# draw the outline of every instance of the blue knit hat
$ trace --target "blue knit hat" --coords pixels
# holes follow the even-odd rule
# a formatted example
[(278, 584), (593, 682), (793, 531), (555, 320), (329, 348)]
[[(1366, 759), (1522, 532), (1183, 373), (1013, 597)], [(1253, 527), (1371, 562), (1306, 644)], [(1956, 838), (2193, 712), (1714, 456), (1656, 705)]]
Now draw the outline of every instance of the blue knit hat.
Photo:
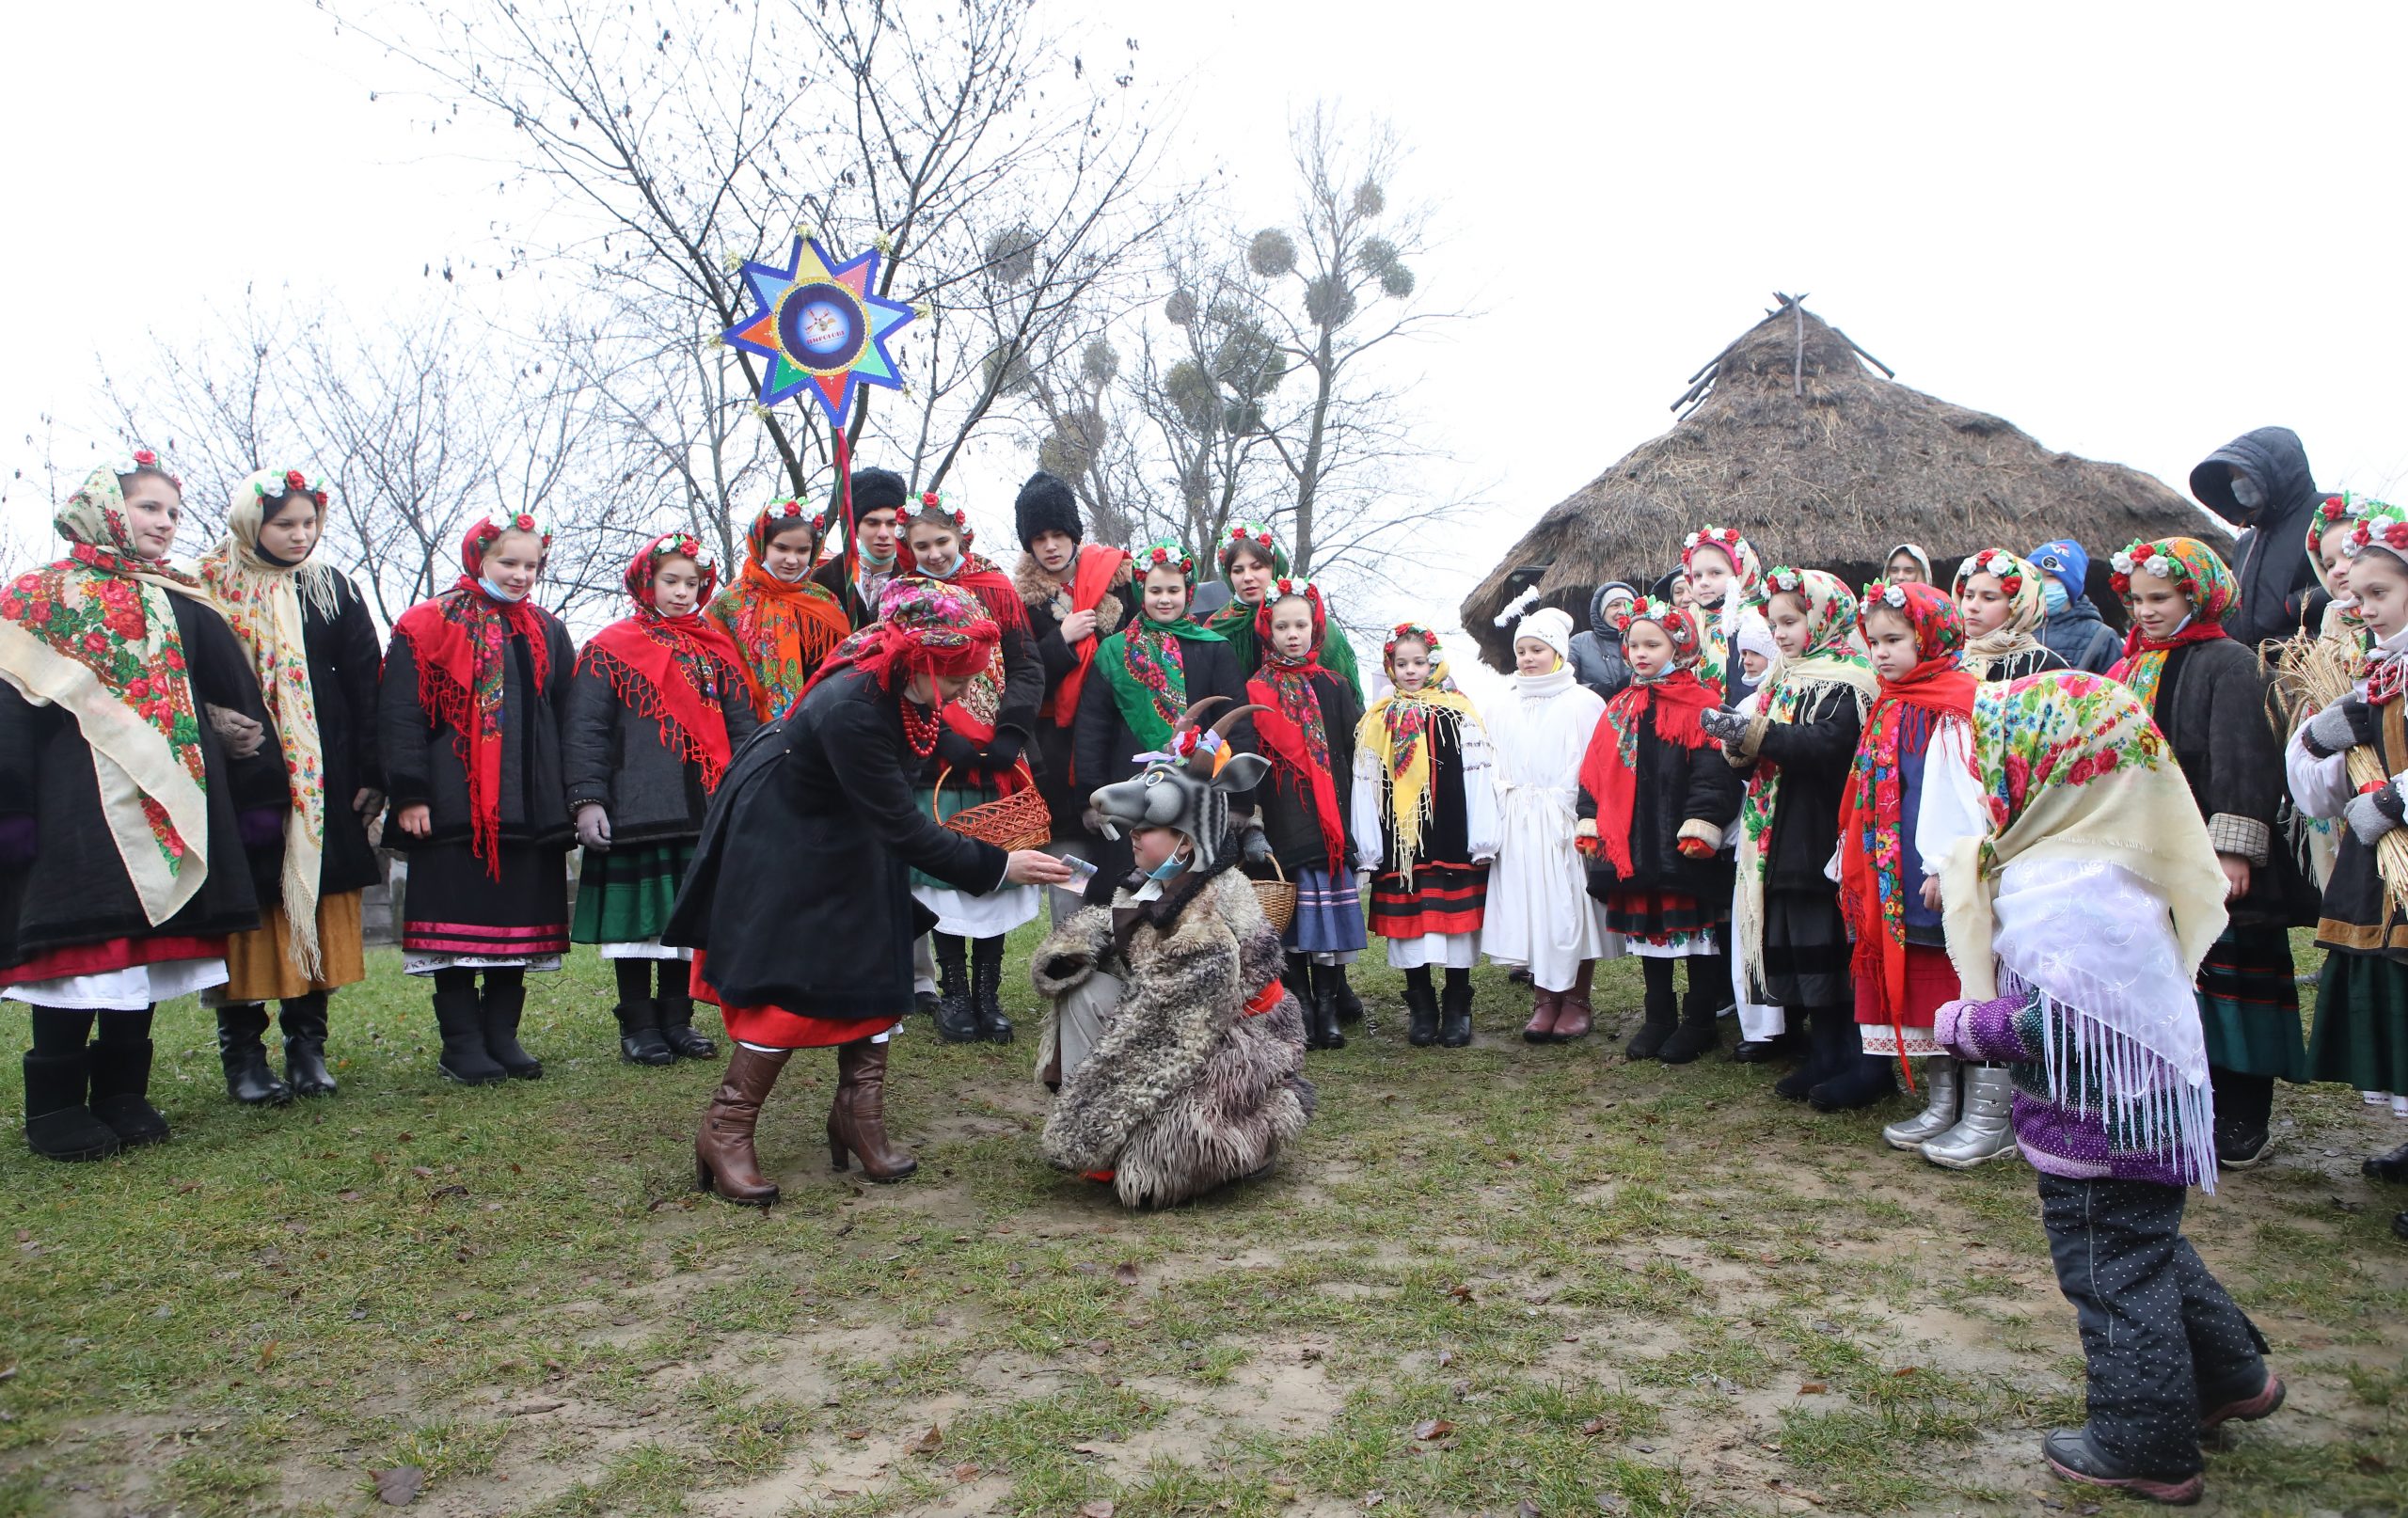
[(2033, 563), (2060, 581), (2071, 597), (2083, 596), (2088, 561), (2087, 553), (2077, 541), (2067, 539), (2044, 542), (2028, 556)]

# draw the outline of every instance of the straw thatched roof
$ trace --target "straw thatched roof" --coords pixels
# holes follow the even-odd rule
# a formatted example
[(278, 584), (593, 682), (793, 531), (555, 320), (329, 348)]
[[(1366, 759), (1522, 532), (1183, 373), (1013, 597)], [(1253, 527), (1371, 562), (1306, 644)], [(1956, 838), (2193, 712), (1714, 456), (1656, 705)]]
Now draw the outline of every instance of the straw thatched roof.
[(2112, 620), (2119, 611), (2106, 587), (2108, 554), (2136, 538), (2181, 532), (2222, 543), (2206, 514), (2157, 480), (2132, 469), (2051, 451), (2007, 422), (1899, 386), (1846, 337), (1788, 296), (1699, 373), (1676, 407), (1689, 407), (1671, 430), (1633, 451), (1543, 517), (1462, 604), (1462, 620), (1493, 665), (1511, 669), (1510, 629), (1494, 625), (1499, 611), (1536, 584), (1542, 603), (1562, 607), (1584, 627), (1589, 592), (1608, 578), (1646, 585), (1677, 564), (1683, 537), (1706, 523), (1738, 528), (1766, 562), (1829, 568), (1857, 584), (1873, 577), (1893, 544), (1911, 539), (1932, 553), (1942, 583), (1959, 558), (1994, 545), (2022, 552), (2052, 537), (2074, 536), (2092, 553), (2091, 597)]

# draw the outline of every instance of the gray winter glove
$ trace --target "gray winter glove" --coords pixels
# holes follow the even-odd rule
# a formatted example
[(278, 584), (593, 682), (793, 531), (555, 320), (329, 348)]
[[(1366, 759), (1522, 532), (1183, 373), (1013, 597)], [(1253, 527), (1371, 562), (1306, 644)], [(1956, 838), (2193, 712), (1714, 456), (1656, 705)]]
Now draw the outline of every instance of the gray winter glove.
[(1242, 859), (1247, 864), (1259, 865), (1271, 862), (1275, 855), (1258, 818), (1241, 826)]
[(2303, 730), (2304, 743), (2314, 756), (2324, 758), (2374, 739), (2373, 710), (2354, 695), (2331, 704), (2311, 718)]
[(265, 730), (261, 723), (237, 711), (214, 704), (205, 704), (204, 713), (209, 724), (223, 743), (229, 755), (237, 759), (247, 759), (257, 753), (264, 741)]
[(606, 808), (599, 802), (589, 802), (578, 805), (575, 814), (575, 828), (580, 845), (587, 849), (608, 851), (611, 843), (610, 827)]
[(2395, 783), (2385, 783), (2376, 789), (2354, 796), (2346, 805), (2343, 814), (2353, 834), (2361, 844), (2371, 847), (2388, 833), (2408, 822), (2408, 810)]
[(1717, 708), (1702, 712), (1699, 719), (1700, 725), (1709, 737), (1728, 747), (1738, 743), (1744, 738), (1750, 724), (1749, 719), (1735, 711)]

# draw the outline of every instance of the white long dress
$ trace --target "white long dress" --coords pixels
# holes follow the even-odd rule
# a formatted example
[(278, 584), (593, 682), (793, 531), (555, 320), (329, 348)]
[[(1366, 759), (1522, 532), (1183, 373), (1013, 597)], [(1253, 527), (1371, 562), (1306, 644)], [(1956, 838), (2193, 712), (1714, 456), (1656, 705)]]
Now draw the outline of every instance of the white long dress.
[(1606, 927), (1603, 907), (1587, 892), (1587, 869), (1575, 843), (1579, 767), (1604, 709), (1604, 701), (1576, 681), (1566, 664), (1547, 675), (1514, 675), (1508, 694), (1488, 714), (1501, 844), (1490, 878), (1481, 950), (1499, 964), (1527, 966), (1537, 988), (1555, 992), (1572, 988), (1582, 961), (1622, 955), (1624, 941)]

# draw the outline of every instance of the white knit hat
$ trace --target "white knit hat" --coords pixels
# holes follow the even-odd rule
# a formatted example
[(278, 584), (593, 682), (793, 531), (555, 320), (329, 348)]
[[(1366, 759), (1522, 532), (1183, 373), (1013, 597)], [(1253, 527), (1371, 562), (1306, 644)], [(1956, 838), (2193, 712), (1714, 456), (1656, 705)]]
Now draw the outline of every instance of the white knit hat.
[(1515, 626), (1513, 637), (1516, 643), (1527, 638), (1539, 640), (1552, 649), (1560, 659), (1568, 659), (1573, 625), (1572, 618), (1560, 609), (1543, 608), (1523, 617)]
[(1768, 660), (1778, 656), (1778, 649), (1768, 622), (1762, 614), (1751, 608), (1739, 616), (1732, 639), (1735, 648), (1741, 653), (1753, 652)]

